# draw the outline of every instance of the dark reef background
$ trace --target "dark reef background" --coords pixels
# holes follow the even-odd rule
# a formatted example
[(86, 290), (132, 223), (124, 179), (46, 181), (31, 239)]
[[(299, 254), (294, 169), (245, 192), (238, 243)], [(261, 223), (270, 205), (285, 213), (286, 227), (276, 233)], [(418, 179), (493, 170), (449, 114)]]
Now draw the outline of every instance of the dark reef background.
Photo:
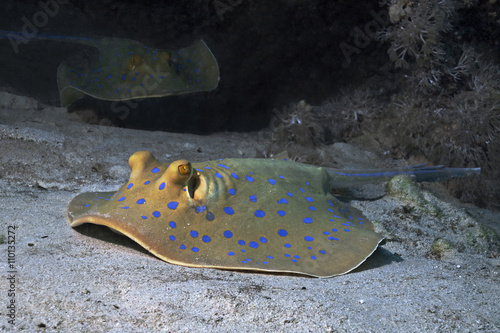
[[(261, 131), (267, 133), (271, 143), (262, 153), (267, 155), (286, 149), (303, 161), (325, 164), (315, 151), (323, 145), (368, 136), (393, 158), (410, 158), (457, 167), (483, 167), (481, 176), (448, 182), (448, 188), (461, 200), (500, 209), (500, 2), (492, 0), (389, 0), (360, 2), (344, 0), (278, 0), (272, 1), (226, 0), (159, 1), (135, 0), (90, 2), (78, 0), (3, 0), (0, 5), (0, 30), (20, 31), (26, 19), (30, 20), (44, 6), (51, 6), (56, 12), (38, 32), (70, 36), (130, 38), (152, 47), (176, 49), (203, 37), (219, 62), (221, 74), (219, 87), (212, 92), (143, 100), (124, 118), (113, 112), (109, 102), (85, 98), (69, 108), (83, 119), (123, 127), (204, 134), (220, 131)], [(7, 38), (0, 41), (0, 86), (2, 90), (33, 97), (44, 103), (59, 106), (56, 72), (61, 61), (84, 56), (89, 51), (79, 44), (34, 39), (20, 46), (16, 54)]]

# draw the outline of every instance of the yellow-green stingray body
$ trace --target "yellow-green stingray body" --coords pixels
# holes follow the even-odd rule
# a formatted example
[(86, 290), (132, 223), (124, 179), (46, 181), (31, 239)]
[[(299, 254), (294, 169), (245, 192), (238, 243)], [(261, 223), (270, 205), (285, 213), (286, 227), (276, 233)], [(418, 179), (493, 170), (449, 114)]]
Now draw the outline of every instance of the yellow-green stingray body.
[(84, 193), (74, 198), (69, 205), (67, 214), (72, 227), (85, 223), (93, 223), (107, 226), (129, 237), (158, 257), (168, 262), (185, 266), (298, 273), (318, 277), (327, 277), (347, 273), (362, 263), (376, 248), (383, 237), (373, 231), (373, 226), (359, 211), (337, 200), (329, 191), (329, 176), (324, 168), (279, 160), (257, 159), (229, 159), (190, 164), (186, 159), (174, 162), (169, 166), (156, 160), (149, 152), (136, 152), (129, 160), (131, 175), (129, 181), (116, 192)]
[(390, 179), (393, 175), (406, 174), (415, 176), (418, 181), (436, 181), (478, 173), (480, 168), (462, 169), (418, 166), (400, 169), (353, 171), (342, 171), (280, 160), (264, 159), (228, 159), (196, 163), (180, 160), (168, 164), (157, 161), (149, 152), (141, 151), (132, 155), (129, 160), (131, 171), (130, 180), (116, 192), (103, 192), (83, 193), (74, 198), (69, 205), (67, 215), (72, 227), (85, 223), (101, 224), (126, 235), (160, 258), (168, 262), (184, 266), (295, 273), (318, 277), (329, 277), (347, 273), (360, 265), (374, 252), (383, 237), (375, 232), (372, 224), (359, 211), (336, 199), (330, 192), (330, 187), (341, 187), (354, 183), (364, 183)]
[(165, 50), (148, 47), (136, 41), (122, 38), (103, 38), (98, 40), (77, 40), (72, 42), (93, 46), (99, 50), (97, 56), (88, 63), (82, 64), (76, 67), (63, 62), (58, 68), (57, 79), (62, 106), (67, 106), (86, 95), (102, 100), (117, 101), (173, 95), (212, 90), (217, 87), (219, 79), (219, 71), (217, 62), (211, 51), (201, 39), (187, 47), (180, 50)]

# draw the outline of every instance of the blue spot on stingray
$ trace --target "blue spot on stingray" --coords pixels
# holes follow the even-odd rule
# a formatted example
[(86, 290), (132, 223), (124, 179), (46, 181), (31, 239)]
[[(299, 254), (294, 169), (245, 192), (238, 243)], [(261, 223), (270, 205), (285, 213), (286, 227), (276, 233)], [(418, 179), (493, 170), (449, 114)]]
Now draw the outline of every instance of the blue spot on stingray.
[(250, 201), (255, 202), (257, 201), (257, 196), (255, 195), (250, 195), (249, 197)]
[(191, 230), (190, 232), (190, 236), (194, 238), (198, 237), (198, 233), (199, 234), (196, 230)]
[(155, 167), (152, 169), (152, 173), (157, 173), (161, 170), (159, 168)]
[(195, 211), (197, 212), (195, 213), (199, 213), (202, 212), (206, 210), (206, 205), (201, 205), (203, 206), (197, 206)]
[(191, 247), (193, 248), (191, 250), (196, 253), (197, 252), (199, 252), (199, 248), (195, 247)]
[(123, 80), (125, 80), (126, 76), (124, 73), (121, 78)]
[(314, 200), (314, 199), (308, 196), (309, 197), (305, 197), (305, 199), (309, 202), (313, 202)]
[(345, 232), (350, 232), (350, 230), (348, 229), (344, 229)]
[(176, 239), (177, 238), (173, 235), (170, 235), (169, 238), (171, 241), (175, 241)]
[(129, 206), (123, 206), (125, 207), (121, 207), (119, 208), (125, 209), (129, 209)]
[(231, 176), (235, 179), (239, 179), (239, 176), (237, 174), (233, 173), (231, 173)]
[(268, 240), (264, 237), (260, 237), (261, 244), (262, 243), (267, 243)]
[(300, 259), (300, 256), (298, 255), (294, 255), (295, 260), (296, 259)]
[(216, 172), (215, 175), (217, 178), (223, 178), (223, 176), (218, 172)]
[(309, 242), (314, 241), (314, 238), (310, 236), (305, 236), (304, 239)]
[(281, 175), (277, 176), (281, 179), (285, 179), (285, 177)]
[(265, 216), (265, 212), (261, 210), (256, 210), (254, 214), (257, 217), (261, 218)]
[(249, 246), (252, 248), (258, 248), (258, 246), (259, 246), (257, 242), (251, 241), (250, 243), (249, 241)]
[(313, 219), (310, 217), (305, 217), (304, 219), (303, 217), (303, 222), (307, 224), (309, 224), (313, 222)]
[(186, 246), (183, 244), (181, 244), (180, 249), (182, 250), (186, 249)]
[(168, 203), (167, 206), (170, 209), (175, 210), (178, 206), (179, 203), (175, 201), (172, 201)]
[(291, 259), (292, 262), (297, 262), (297, 260), (295, 259)]
[(125, 195), (124, 197), (119, 198), (118, 201), (120, 201), (120, 202), (126, 199)]
[(309, 208), (308, 206), (309, 210), (314, 211), (316, 211), (316, 208), (313, 206), (309, 206)]
[(233, 196), (236, 195), (236, 191), (233, 187), (232, 189), (230, 189), (229, 188), (228, 193)]
[(195, 169), (195, 170), (200, 172), (204, 172), (204, 170), (196, 168)]
[(204, 235), (202, 238), (202, 240), (204, 243), (208, 243), (212, 240), (211, 239), (208, 235)]
[(242, 246), (246, 244), (247, 243), (243, 240), (238, 240), (238, 244)]
[(227, 238), (231, 238), (233, 237), (233, 233), (229, 230), (225, 230), (227, 231), (224, 231), (224, 237)]
[(137, 204), (144, 204), (145, 203), (145, 199), (140, 198), (142, 199), (137, 200)]
[(134, 183), (130, 183), (127, 187), (126, 189), (128, 190), (128, 189), (132, 188), (133, 184)]
[(312, 260), (316, 260), (317, 259), (316, 256), (312, 256), (310, 257)]
[(154, 217), (159, 218), (161, 216), (160, 212), (156, 211), (155, 210), (152, 214)]
[(278, 210), (277, 213), (279, 216), (285, 216), (286, 214), (286, 212), (282, 210)]
[(150, 183), (149, 179), (148, 181), (144, 182), (144, 185), (148, 185)]
[(285, 246), (283, 247), (287, 248), (291, 248), (291, 244), (287, 243), (283, 245)]
[(216, 164), (219, 166), (224, 168), (229, 169), (229, 167), (225, 165), (221, 164)]
[(284, 198), (282, 198), (278, 200), (277, 203), (280, 204), (288, 204), (288, 201)]
[(209, 221), (213, 221), (215, 218), (214, 214), (213, 213), (208, 211), (206, 215), (206, 219)]
[(235, 254), (235, 253), (231, 251), (229, 252), (228, 253), (229, 256), (234, 256)]
[(91, 205), (89, 204), (83, 204), (84, 207), (89, 207)]
[(335, 215), (333, 215), (333, 217), (341, 219), (340, 218), (342, 217)]
[(226, 207), (223, 209), (225, 213), (229, 215), (233, 215), (234, 214), (234, 210), (230, 207)]
[(333, 232), (337, 232), (337, 229), (333, 228), (335, 229), (332, 229)]
[(335, 213), (333, 209), (329, 208), (327, 208), (328, 211), (332, 213)]
[(288, 232), (284, 229), (279, 229), (278, 231), (278, 235), (282, 237), (284, 237), (288, 235)]
[(171, 222), (170, 220), (169, 225), (172, 229), (176, 228), (176, 222), (172, 221)]
[(247, 251), (245, 249), (241, 249), (241, 253), (242, 251), (243, 253)]
[(205, 167), (205, 169), (213, 169), (210, 167)]
[(148, 219), (147, 216), (141, 216), (143, 220), (144, 219)]
[(159, 190), (163, 190), (165, 188), (165, 184), (163, 181), (159, 186)]
[(329, 240), (337, 240), (337, 241), (341, 239), (333, 237), (328, 237)]
[(253, 179), (252, 177), (247, 175), (246, 177), (247, 181), (252, 182), (254, 181), (254, 177)]
[(299, 189), (303, 194), (305, 192), (303, 188), (299, 188)]
[(111, 78), (111, 74), (108, 74), (106, 78), (109, 79)]
[(292, 256), (289, 254), (284, 254), (284, 256), (289, 258), (290, 257)]
[(327, 231), (324, 231), (323, 234), (328, 235), (331, 233)]
[(326, 254), (326, 251), (322, 250), (318, 251), (322, 254)]
[(272, 256), (267, 256), (268, 259), (274, 259), (274, 257)]
[(287, 192), (287, 195), (291, 197), (293, 197), (293, 193), (289, 192)]
[(307, 248), (308, 250), (312, 250), (312, 249), (309, 245)]
[(268, 182), (272, 185), (276, 185), (276, 180), (272, 179), (268, 179)]
[(329, 200), (328, 199), (328, 204), (332, 206), (334, 206), (334, 204)]
[(268, 262), (267, 261), (263, 261), (262, 264), (268, 264)]

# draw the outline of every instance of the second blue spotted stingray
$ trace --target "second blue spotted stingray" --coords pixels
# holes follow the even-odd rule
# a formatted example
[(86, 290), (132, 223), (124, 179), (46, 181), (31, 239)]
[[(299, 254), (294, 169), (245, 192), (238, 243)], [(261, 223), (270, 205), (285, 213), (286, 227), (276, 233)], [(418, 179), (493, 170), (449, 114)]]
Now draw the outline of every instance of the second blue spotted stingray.
[(304, 164), (268, 159), (229, 159), (196, 163), (180, 160), (167, 165), (158, 161), (148, 152), (141, 151), (132, 155), (129, 160), (131, 175), (129, 181), (116, 192), (97, 192), (80, 194), (72, 200), (68, 207), (67, 215), (72, 227), (85, 223), (93, 223), (107, 226), (131, 238), (155, 255), (168, 262), (185, 266), (296, 273), (319, 277), (328, 277), (346, 273), (360, 265), (377, 247), (383, 237), (373, 231), (372, 223), (357, 210), (336, 199), (329, 191), (331, 187), (359, 180), (385, 179), (399, 173), (414, 174), (423, 181), (477, 173), (479, 169), (412, 168), (382, 173), (347, 173)]

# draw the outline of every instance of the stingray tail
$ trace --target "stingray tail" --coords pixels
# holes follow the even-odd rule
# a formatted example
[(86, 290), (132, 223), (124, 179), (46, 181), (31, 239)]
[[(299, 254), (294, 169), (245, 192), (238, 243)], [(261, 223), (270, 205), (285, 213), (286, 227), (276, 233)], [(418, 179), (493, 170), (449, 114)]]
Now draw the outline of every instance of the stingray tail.
[(55, 40), (64, 41), (82, 44), (87, 45), (95, 46), (96, 40), (92, 38), (76, 36), (68, 36), (45, 33), (46, 34), (40, 33), (28, 34), (21, 32), (12, 31), (4, 30), (0, 30), (0, 39), (6, 39), (20, 41), (24, 43), (32, 39), (43, 40)]
[(480, 174), (480, 168), (447, 168), (442, 165), (425, 167), (425, 164), (402, 168), (386, 169), (361, 170), (349, 171), (344, 171), (332, 169), (326, 169), (330, 177), (330, 186), (333, 188), (338, 188), (347, 187), (352, 185), (376, 183), (390, 180), (393, 177), (399, 175), (407, 175), (414, 176), (417, 182), (436, 182), (448, 180), (448, 179), (458, 177), (463, 177), (474, 174)]

